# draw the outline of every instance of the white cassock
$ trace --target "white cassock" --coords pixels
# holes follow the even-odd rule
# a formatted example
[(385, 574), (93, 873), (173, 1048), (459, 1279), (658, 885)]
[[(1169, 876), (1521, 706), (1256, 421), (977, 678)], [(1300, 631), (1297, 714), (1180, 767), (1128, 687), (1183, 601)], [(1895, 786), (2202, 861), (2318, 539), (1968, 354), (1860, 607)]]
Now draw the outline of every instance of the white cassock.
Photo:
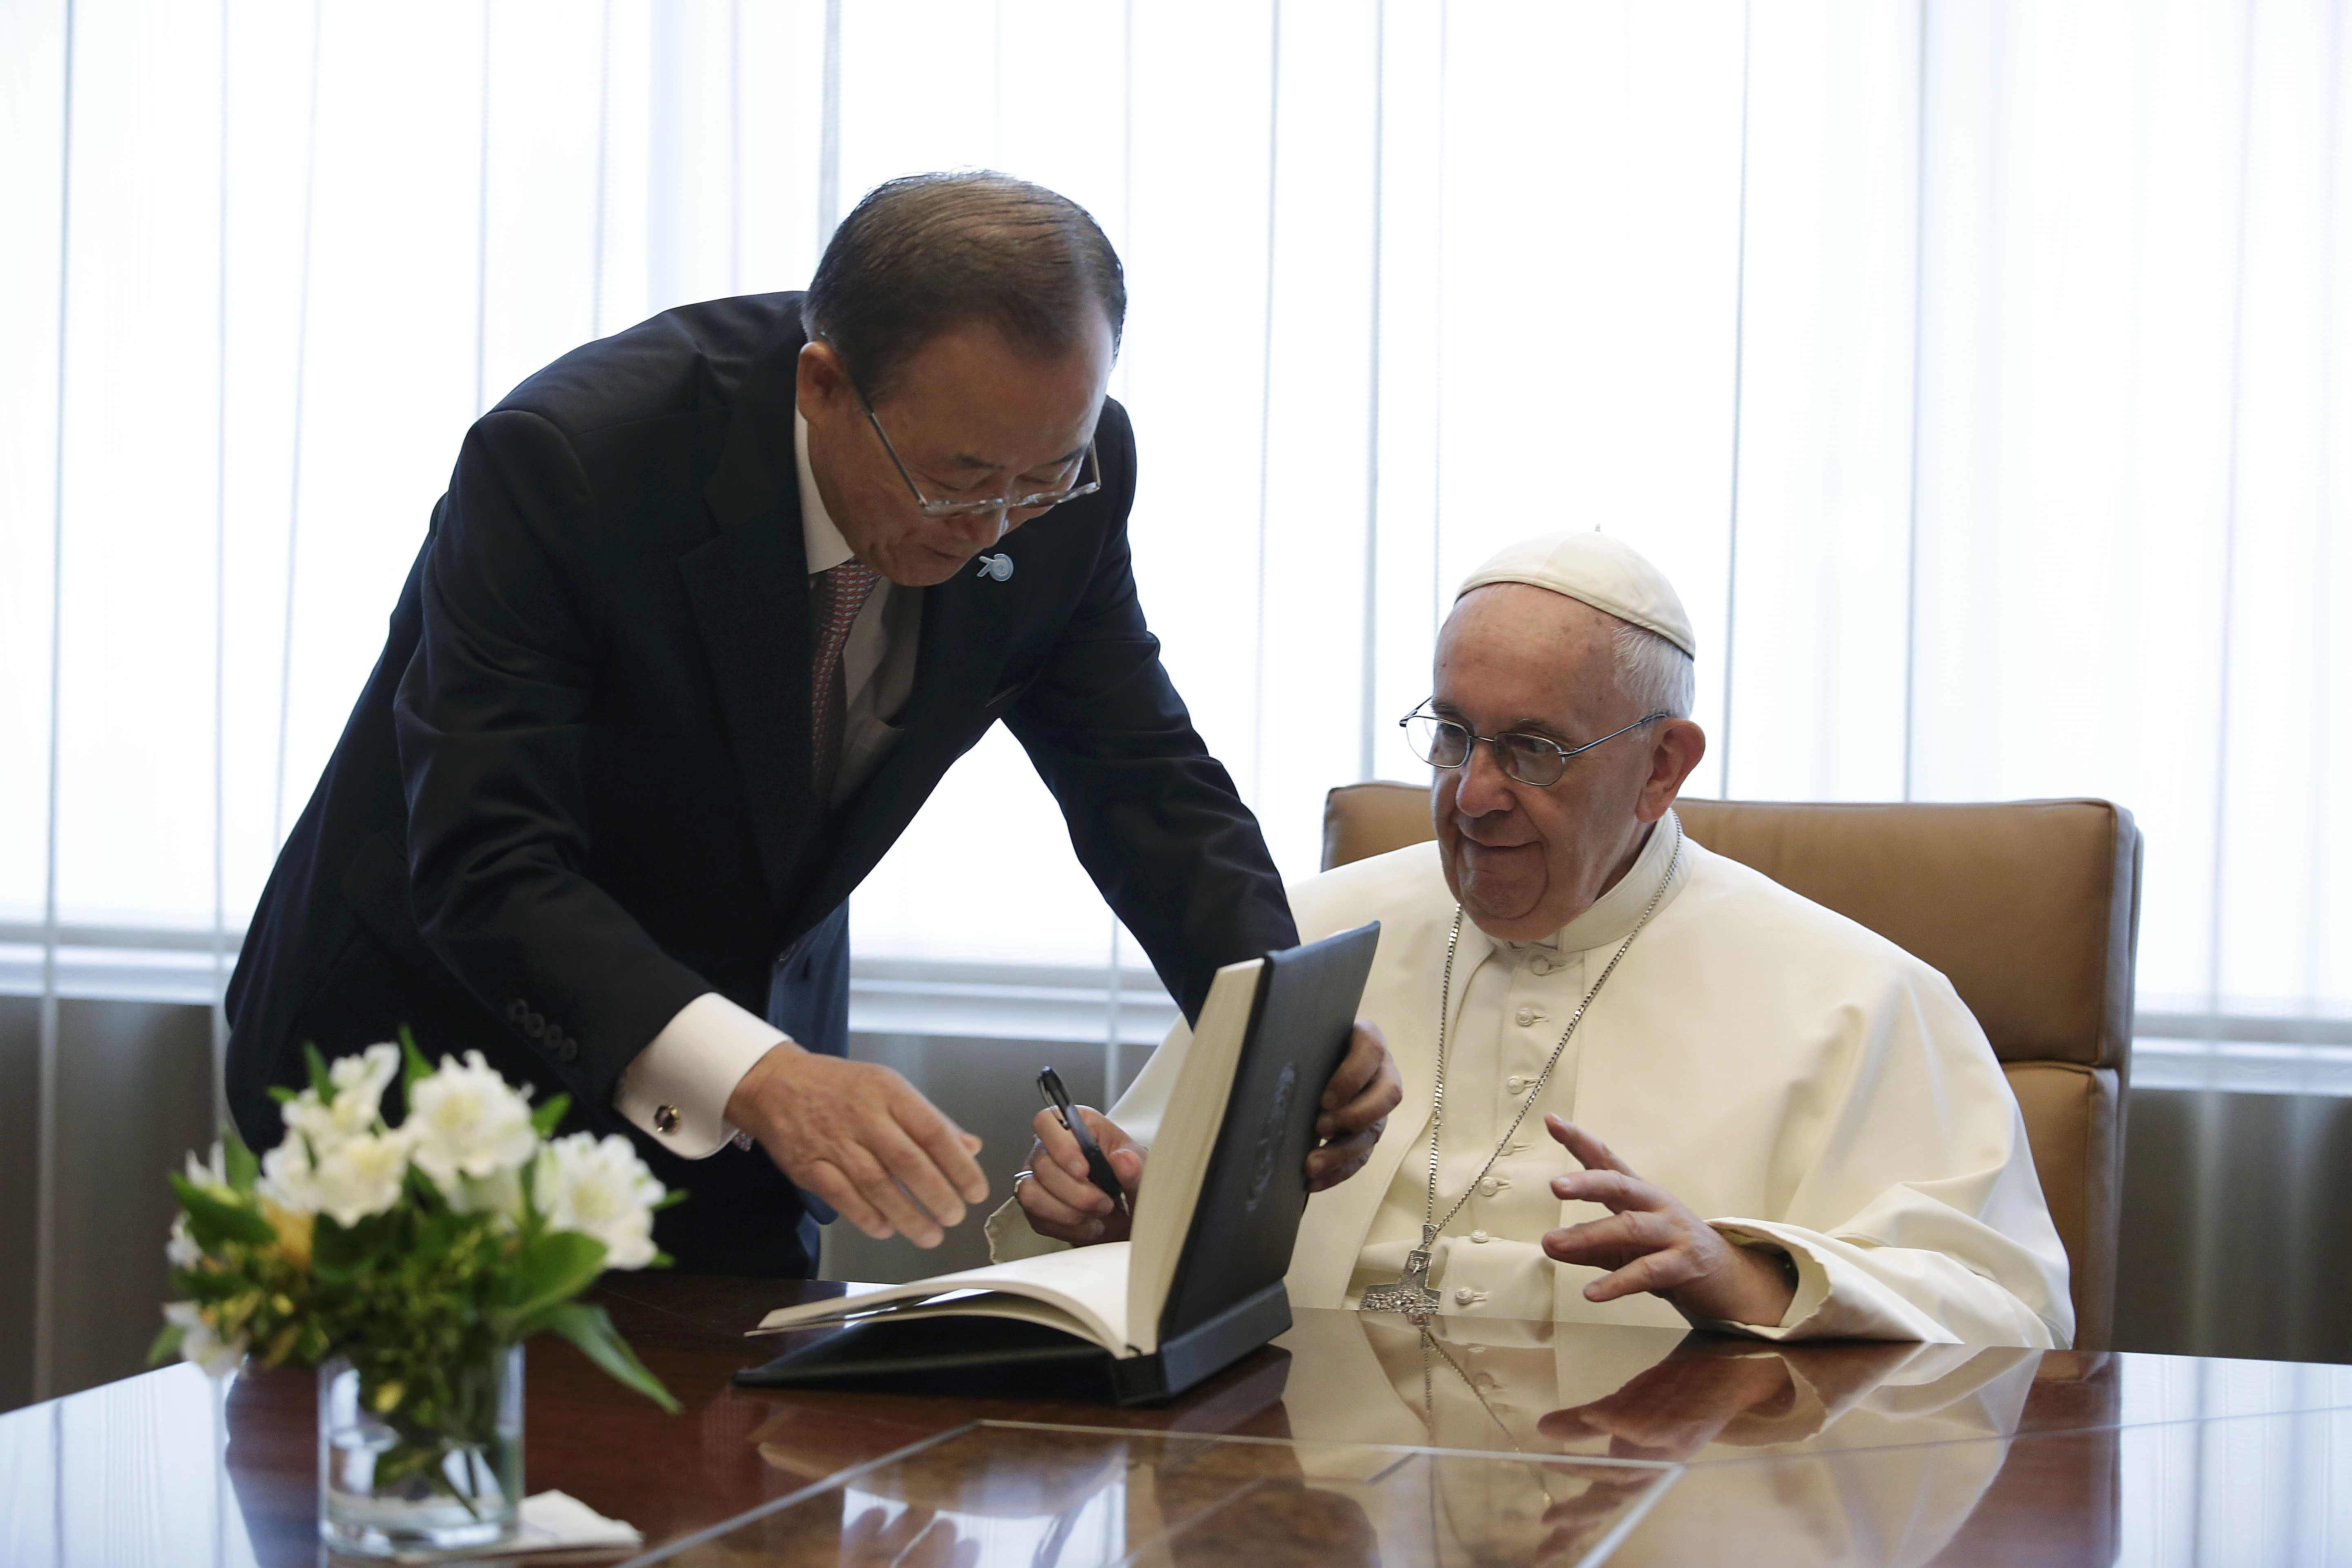
[[(1776, 1339), (1841, 1336), (2037, 1347), (2065, 1347), (2074, 1328), (2065, 1257), (2041, 1192), (2020, 1111), (1981, 1029), (1941, 974), (1871, 931), (1685, 838), (1673, 882), (1483, 1180), (1478, 1173), (1527, 1100), (1570, 1018), (1658, 890), (1681, 830), (1670, 813), (1618, 885), (1549, 941), (1519, 944), (1490, 939), (1465, 917), (1454, 966), (1437, 1214), (1478, 1183), (1439, 1238), (1429, 1272), (1444, 1313), (1682, 1327), (1676, 1310), (1648, 1293), (1595, 1305), (1580, 1293), (1601, 1270), (1554, 1263), (1539, 1248), (1544, 1231), (1606, 1215), (1601, 1205), (1554, 1199), (1548, 1184), (1575, 1163), (1542, 1129), (1553, 1112), (1589, 1129), (1635, 1172), (1738, 1240), (1776, 1243), (1794, 1259), (1800, 1282), (1780, 1325), (1701, 1324)], [(1367, 1286), (1397, 1279), (1423, 1222), (1440, 989), (1454, 906), (1433, 841), (1338, 868), (1290, 890), (1304, 942), (1378, 920), (1383, 928), (1360, 1015), (1381, 1029), (1402, 1077), (1403, 1099), (1362, 1172), (1309, 1200), (1286, 1282), (1294, 1306), (1349, 1307)], [(1109, 1115), (1148, 1146), (1191, 1037), (1180, 1023)], [(988, 1226), (1000, 1258), (1049, 1248), (1008, 1203)]]

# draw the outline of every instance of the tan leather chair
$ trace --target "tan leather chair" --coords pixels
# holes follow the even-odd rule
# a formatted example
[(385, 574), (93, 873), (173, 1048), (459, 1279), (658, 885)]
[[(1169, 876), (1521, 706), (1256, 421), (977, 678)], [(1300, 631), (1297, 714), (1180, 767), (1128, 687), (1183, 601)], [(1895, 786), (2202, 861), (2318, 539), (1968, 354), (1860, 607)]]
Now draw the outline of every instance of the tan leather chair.
[[(2142, 841), (2128, 812), (2105, 801), (2083, 800), (1974, 805), (1776, 804), (1682, 799), (1675, 806), (1691, 837), (1882, 934), (1945, 973), (1985, 1029), (2021, 1106), (2045, 1198), (2071, 1263), (2077, 1349), (2107, 1349), (2112, 1331)], [(1433, 837), (1425, 787), (1370, 782), (1331, 790), (1326, 801), (1324, 868)]]

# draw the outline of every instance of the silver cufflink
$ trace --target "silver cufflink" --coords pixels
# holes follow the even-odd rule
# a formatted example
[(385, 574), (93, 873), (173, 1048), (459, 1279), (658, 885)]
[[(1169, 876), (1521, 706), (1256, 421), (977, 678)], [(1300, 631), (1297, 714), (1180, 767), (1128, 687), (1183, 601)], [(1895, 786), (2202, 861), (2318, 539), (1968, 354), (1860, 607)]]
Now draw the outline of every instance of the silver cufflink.
[(979, 556), (979, 576), (1000, 583), (1009, 581), (1013, 574), (1014, 565), (1008, 553)]
[(679, 1114), (675, 1105), (662, 1104), (656, 1107), (653, 1114), (653, 1121), (657, 1131), (664, 1134), (676, 1132), (679, 1121)]

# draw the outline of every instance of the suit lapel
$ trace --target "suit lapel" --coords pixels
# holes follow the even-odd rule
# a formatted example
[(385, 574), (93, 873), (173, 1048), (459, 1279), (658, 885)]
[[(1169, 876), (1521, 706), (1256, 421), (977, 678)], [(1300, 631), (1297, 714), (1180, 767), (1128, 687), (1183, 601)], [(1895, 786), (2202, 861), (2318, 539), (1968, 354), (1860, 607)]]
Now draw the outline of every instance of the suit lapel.
[(797, 330), (748, 368), (738, 392), (723, 453), (703, 493), (721, 531), (680, 557), (679, 567), (713, 675), (768, 888), (779, 910), (788, 910), (812, 845), (814, 811), (809, 763), (811, 651), (805, 556), (793, 445), (793, 379), (802, 339)]
[(809, 907), (820, 915), (847, 898), (895, 841), (973, 735), (971, 722), (992, 696), (1008, 651), (1008, 630), (1019, 622), (1019, 606), (1026, 597), (1017, 568), (1022, 553), (1009, 538), (1001, 548), (1016, 560), (1015, 578), (1005, 584), (982, 579), (971, 566), (924, 593), (915, 679), (900, 720), (901, 738), (855, 796), (844, 804), (826, 839), (826, 858)]

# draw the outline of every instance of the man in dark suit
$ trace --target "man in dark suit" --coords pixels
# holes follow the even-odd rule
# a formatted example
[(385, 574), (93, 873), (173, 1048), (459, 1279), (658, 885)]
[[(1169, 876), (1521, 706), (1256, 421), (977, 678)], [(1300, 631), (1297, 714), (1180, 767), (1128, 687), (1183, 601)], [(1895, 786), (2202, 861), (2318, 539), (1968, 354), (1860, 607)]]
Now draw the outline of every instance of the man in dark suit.
[[(628, 1131), (657, 1175), (694, 1195), (658, 1218), (657, 1241), (688, 1268), (798, 1277), (816, 1261), (805, 1193), (866, 1231), (930, 1246), (987, 1193), (971, 1140), (894, 1072), (846, 1060), (846, 901), (952, 763), (1002, 718), (1062, 805), (1078, 856), (1191, 1017), (1219, 965), (1295, 942), (1292, 918), (1255, 823), (1188, 721), (1139, 606), (1125, 529), (1137, 476), (1127, 414), (1104, 395), (1126, 301), (1118, 257), (1082, 208), (999, 174), (898, 180), (870, 194), (835, 235), (809, 290), (685, 306), (570, 353), (527, 381), (471, 429), (393, 615), (387, 645), (261, 899), (228, 993), (230, 1104), (245, 1137), (264, 1145), (280, 1133), (268, 1086), (299, 1082), (303, 1042), (337, 1056), (412, 1026), (429, 1054), (479, 1048), (502, 1073), (573, 1096), (575, 1123)], [(1311, 1177), (1325, 1185), (1361, 1164), (1398, 1093), (1384, 1047), (1361, 1033), (1335, 1080)]]

